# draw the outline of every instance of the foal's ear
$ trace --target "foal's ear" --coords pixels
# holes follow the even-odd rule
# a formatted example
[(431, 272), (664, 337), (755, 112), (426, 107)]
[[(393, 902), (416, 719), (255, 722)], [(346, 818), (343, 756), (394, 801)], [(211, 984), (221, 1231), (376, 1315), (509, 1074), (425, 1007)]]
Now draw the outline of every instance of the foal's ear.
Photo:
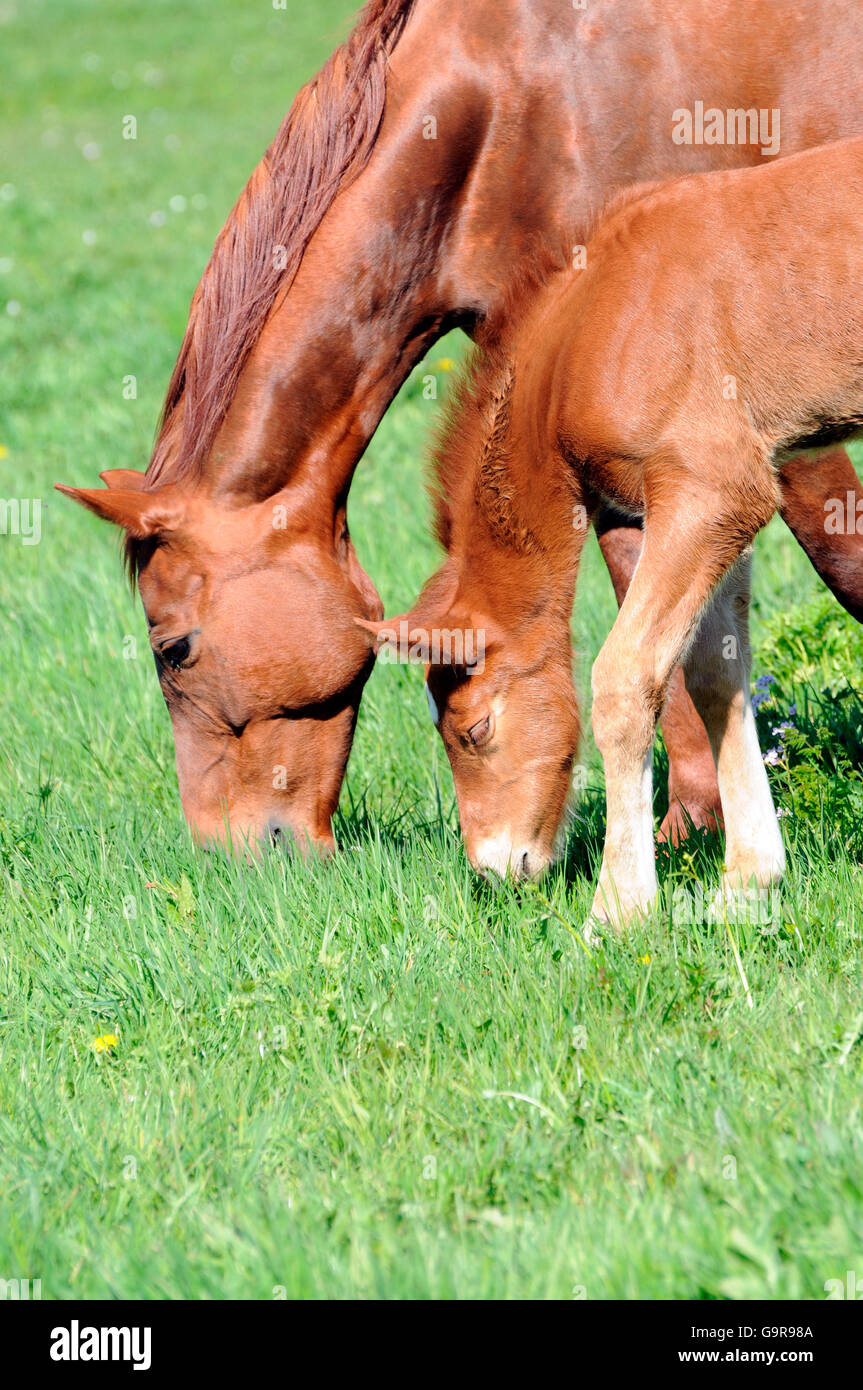
[(107, 488), (115, 490), (140, 491), (146, 487), (146, 473), (140, 470), (128, 469), (110, 469), (100, 472), (99, 476)]
[(412, 612), (376, 622), (355, 618), (354, 622), (366, 633), (373, 651), (378, 655), (385, 647), (391, 656), (405, 662), (414, 661), (433, 666), (471, 667), (484, 658), (487, 643), (485, 629), (477, 627), (464, 617), (453, 611), (442, 614), (433, 614), (418, 605)]
[(371, 648), (376, 654), (385, 646), (400, 653), (404, 649), (404, 658), (407, 659), (408, 650), (413, 640), (418, 640), (416, 632), (412, 632), (414, 621), (410, 614), (403, 614), (392, 618), (384, 618), (379, 621), (371, 621), (355, 617), (354, 622), (367, 636)]
[(377, 653), (385, 646), (392, 651), (398, 651), (406, 661), (412, 647), (411, 659), (418, 659), (417, 644), (429, 644), (429, 633), (447, 626), (445, 616), (451, 609), (458, 582), (458, 573), (452, 561), (448, 560), (426, 583), (409, 612), (392, 618), (377, 621), (355, 618), (354, 622), (366, 633), (372, 650)]
[(175, 529), (179, 522), (181, 514), (180, 507), (167, 488), (148, 492), (110, 485), (103, 489), (79, 489), (56, 483), (56, 489), (104, 519), (120, 526), (134, 539), (145, 539)]

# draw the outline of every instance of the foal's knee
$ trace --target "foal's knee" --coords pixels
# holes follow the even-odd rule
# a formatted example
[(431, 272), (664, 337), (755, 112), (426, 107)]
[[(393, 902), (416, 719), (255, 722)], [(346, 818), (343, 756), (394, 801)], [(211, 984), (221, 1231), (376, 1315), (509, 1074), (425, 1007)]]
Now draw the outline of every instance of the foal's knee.
[(613, 755), (642, 760), (652, 744), (657, 722), (665, 693), (653, 673), (638, 667), (627, 667), (618, 654), (601, 651), (594, 664), (592, 672), (592, 726), (596, 745), (604, 759)]

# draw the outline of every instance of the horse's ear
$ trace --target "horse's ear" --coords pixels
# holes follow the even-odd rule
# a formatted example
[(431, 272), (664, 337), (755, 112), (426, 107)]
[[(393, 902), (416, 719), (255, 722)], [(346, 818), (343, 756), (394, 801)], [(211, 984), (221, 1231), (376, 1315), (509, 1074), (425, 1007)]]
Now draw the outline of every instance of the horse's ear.
[(140, 491), (146, 487), (146, 473), (140, 470), (128, 469), (109, 469), (101, 472), (99, 476), (107, 488), (115, 490)]
[(110, 487), (102, 489), (79, 489), (56, 483), (56, 489), (104, 519), (122, 527), (134, 539), (145, 539), (177, 528), (181, 515), (179, 505), (161, 490), (150, 492)]

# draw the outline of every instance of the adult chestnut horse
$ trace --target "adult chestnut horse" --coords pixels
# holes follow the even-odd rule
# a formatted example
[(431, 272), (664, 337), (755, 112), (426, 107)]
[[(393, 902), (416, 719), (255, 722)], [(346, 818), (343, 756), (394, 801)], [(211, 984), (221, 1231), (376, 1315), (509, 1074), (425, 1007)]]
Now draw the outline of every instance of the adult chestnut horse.
[[(767, 115), (773, 152), (779, 111), (782, 154), (856, 131), (863, 123), (863, 7), (849, 0), (591, 0), (583, 10), (561, 0), (371, 0), (351, 36), (299, 96), (223, 228), (194, 300), (147, 475), (108, 473), (106, 489), (65, 489), (72, 497), (125, 529), (175, 736), (180, 792), (186, 814), (201, 839), (258, 839), (283, 832), (327, 847), (370, 655), (353, 615), (380, 616), (377, 592), (359, 564), (348, 533), (345, 504), (354, 468), (399, 385), (439, 335), (457, 325), (487, 343), (500, 329), (504, 290), (537, 243), (561, 227), (583, 228), (613, 188), (647, 178), (762, 161), (762, 130), (746, 132), (746, 110)], [(824, 536), (824, 501), (859, 487), (847, 459), (839, 453), (803, 486), (789, 469), (784, 514), (843, 603), (863, 613), (859, 538)], [(670, 794), (700, 822), (717, 806), (717, 789), (706, 735), (679, 681), (671, 693), (663, 724), (671, 765)], [(619, 596), (628, 583), (641, 541), (637, 529), (600, 523), (601, 542)], [(744, 118), (731, 144), (679, 121), (701, 101)]]

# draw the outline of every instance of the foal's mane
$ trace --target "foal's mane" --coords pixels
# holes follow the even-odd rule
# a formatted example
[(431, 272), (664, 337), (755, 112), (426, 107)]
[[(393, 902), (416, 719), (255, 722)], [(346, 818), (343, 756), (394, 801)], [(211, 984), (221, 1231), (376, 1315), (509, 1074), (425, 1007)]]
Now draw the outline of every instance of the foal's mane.
[(434, 506), (436, 538), (446, 551), (450, 548), (455, 510), (473, 500), (479, 506), (492, 533), (506, 546), (527, 553), (539, 547), (534, 535), (519, 522), (513, 504), (510, 441), (513, 390), (515, 386), (514, 342), (533, 298), (568, 265), (571, 251), (562, 238), (560, 244), (538, 243), (525, 258), (524, 266), (510, 283), (501, 310), (502, 331), (495, 341), (474, 347), (449, 394), (440, 423), (433, 438), (429, 488)]
[[(518, 517), (514, 502), (510, 430), (515, 373), (514, 344), (535, 299), (555, 278), (574, 271), (575, 239), (561, 234), (551, 242), (535, 242), (505, 293), (498, 321), (504, 325), (496, 340), (474, 347), (446, 402), (441, 422), (433, 438), (429, 489), (434, 507), (436, 537), (447, 552), (451, 546), (454, 512), (474, 498), (491, 532), (507, 547), (528, 554), (540, 548), (539, 542)], [(617, 189), (587, 217), (581, 250), (592, 244), (618, 215), (666, 185), (654, 180)]]
[[(384, 117), (387, 59), (399, 38), (416, 0), (368, 0), (355, 28), (314, 79), (299, 92), (270, 147), (252, 175), (218, 237), (192, 301), (187, 328), (170, 382), (147, 475), (147, 487), (197, 474), (230, 405), (245, 362), (276, 302), (288, 292), (309, 242), (338, 193), (357, 177), (368, 161)], [(182, 422), (179, 442), (174, 438), (175, 413), (182, 402)]]

